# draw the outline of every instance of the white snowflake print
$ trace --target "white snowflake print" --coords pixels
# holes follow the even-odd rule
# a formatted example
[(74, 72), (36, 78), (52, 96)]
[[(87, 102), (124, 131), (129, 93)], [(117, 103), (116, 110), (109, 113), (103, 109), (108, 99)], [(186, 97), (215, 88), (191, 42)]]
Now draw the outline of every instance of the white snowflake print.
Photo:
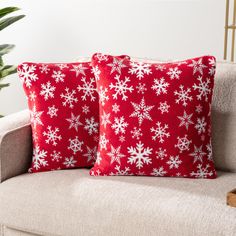
[(174, 169), (172, 168), (178, 169), (180, 164), (182, 163), (182, 160), (180, 160), (178, 155), (176, 156), (170, 156), (169, 160), (166, 162), (169, 166), (170, 169)]
[(100, 152), (97, 152), (96, 163), (98, 165), (102, 164), (101, 163), (101, 159), (102, 160)]
[(198, 161), (203, 162), (203, 157), (207, 154), (202, 150), (203, 146), (202, 145), (199, 147), (198, 147), (194, 145), (194, 152), (190, 154), (189, 155), (193, 157), (194, 157), (194, 163)]
[(110, 163), (112, 164), (112, 163), (116, 162), (120, 164), (121, 164), (120, 161), (121, 157), (122, 158), (126, 156), (120, 152), (121, 146), (120, 146), (116, 148), (114, 148), (111, 144), (111, 151), (108, 153), (107, 154), (111, 159)]
[(167, 173), (168, 172), (163, 169), (165, 168), (161, 166), (160, 168), (153, 168), (153, 170), (151, 174), (152, 175), (157, 177), (161, 177), (166, 175)]
[(179, 79), (180, 78), (180, 74), (183, 72), (177, 68), (179, 67), (174, 67), (176, 68), (170, 68), (168, 72), (167, 73), (170, 77), (172, 79)]
[(74, 160), (74, 157), (73, 156), (69, 158), (66, 157), (64, 162), (63, 163), (67, 168), (71, 168), (75, 167), (75, 163), (78, 161)]
[(108, 95), (106, 94), (108, 91), (108, 89), (107, 88), (103, 89), (103, 85), (102, 87), (101, 85), (98, 91), (99, 95), (99, 99), (101, 103), (102, 106), (104, 106), (106, 101), (110, 100), (109, 99)]
[(92, 170), (91, 171), (91, 176), (100, 176), (101, 172), (98, 168), (96, 171)]
[(152, 119), (149, 113), (154, 107), (155, 106), (147, 106), (145, 103), (144, 97), (143, 97), (140, 103), (141, 104), (139, 104), (132, 102), (131, 103), (134, 109), (134, 112), (129, 116), (132, 117), (136, 117), (138, 118), (139, 126), (141, 126), (145, 118), (146, 119), (152, 121)]
[(34, 169), (39, 170), (41, 166), (46, 167), (44, 166), (48, 166), (48, 162), (44, 159), (47, 157), (47, 151), (41, 150), (40, 151), (40, 147), (37, 145), (33, 150), (33, 157), (32, 161), (33, 163), (33, 168), (36, 168)]
[(148, 90), (147, 89), (145, 83), (139, 83), (137, 87), (136, 85), (137, 93), (143, 94), (146, 93), (144, 92)]
[(79, 151), (82, 152), (82, 146), (84, 143), (84, 142), (79, 140), (77, 136), (73, 139), (69, 139), (69, 144), (68, 149), (73, 151), (74, 155), (75, 154)]
[(98, 124), (99, 123), (95, 122), (95, 118), (93, 117), (89, 118), (91, 119), (85, 119), (85, 123), (86, 123), (84, 127), (85, 130), (87, 130), (89, 135), (92, 135), (94, 133), (98, 133)]
[(179, 127), (185, 126), (186, 130), (188, 130), (189, 126), (189, 125), (194, 124), (191, 119), (193, 114), (189, 114), (189, 116), (184, 109), (184, 113), (183, 116), (177, 116), (180, 121)]
[(215, 58), (211, 57), (213, 58), (209, 58), (209, 65), (211, 65), (211, 68), (209, 68), (209, 75), (212, 76), (215, 74), (216, 63)]
[(55, 105), (51, 106), (48, 107), (48, 112), (47, 113), (50, 117), (51, 118), (55, 117), (53, 116), (57, 117), (58, 108), (55, 107)]
[(198, 61), (192, 60), (192, 64), (188, 65), (189, 67), (193, 67), (193, 74), (196, 74), (198, 71), (202, 76), (203, 72), (203, 69), (207, 67), (207, 66), (202, 63), (202, 59), (201, 57)]
[(72, 65), (72, 69), (69, 71), (75, 72), (76, 77), (78, 77), (81, 73), (84, 77), (85, 75), (85, 70), (89, 69), (82, 64), (77, 64), (79, 65)]
[(161, 114), (168, 113), (169, 111), (170, 105), (167, 104), (167, 101), (163, 102), (160, 102), (160, 104), (158, 108), (158, 110), (162, 111), (161, 112)]
[(101, 125), (103, 125), (106, 130), (106, 126), (109, 124), (111, 124), (110, 117), (110, 113), (105, 113), (103, 110), (103, 114), (101, 116)]
[(108, 56), (101, 53), (98, 53), (94, 56), (97, 58), (99, 63), (101, 63), (103, 61), (107, 61), (108, 60)]
[(61, 153), (56, 151), (55, 149), (52, 154), (49, 155), (52, 157), (52, 161), (54, 161), (59, 162), (62, 158)]
[(183, 136), (185, 137), (177, 137), (178, 142), (176, 142), (178, 143), (174, 146), (179, 149), (180, 153), (182, 153), (184, 151), (189, 150), (189, 147), (192, 142), (192, 141), (187, 138), (187, 135)]
[(154, 83), (151, 88), (154, 90), (155, 90), (157, 96), (163, 94), (161, 93), (165, 94), (167, 93), (167, 89), (169, 85), (169, 83), (164, 81), (166, 80), (163, 78), (159, 79), (161, 80), (155, 79), (154, 78)]
[(142, 168), (144, 164), (148, 164), (147, 165), (152, 163), (152, 159), (148, 156), (152, 154), (152, 148), (146, 147), (145, 149), (143, 142), (142, 144), (140, 140), (139, 143), (136, 144), (136, 147), (128, 147), (128, 152), (130, 155), (130, 157), (128, 159), (128, 163), (132, 164), (136, 164), (136, 166), (139, 170), (140, 169)]
[(82, 108), (82, 112), (86, 114), (90, 112), (89, 107), (90, 106), (84, 105)]
[(115, 134), (118, 135), (120, 133), (124, 134), (125, 133), (125, 129), (126, 129), (128, 125), (127, 121), (126, 123), (123, 115), (122, 117), (118, 118), (119, 117), (115, 117), (114, 122), (111, 127), (115, 130)]
[(197, 172), (192, 171), (190, 174), (192, 177), (199, 178), (204, 178), (211, 177), (213, 174), (213, 172), (208, 170), (210, 166), (208, 163), (204, 168), (202, 164), (198, 164), (197, 169), (198, 169)]
[(108, 175), (113, 176), (127, 176), (132, 174), (129, 173), (130, 169), (129, 167), (125, 167), (122, 171), (121, 166), (116, 165), (115, 168), (115, 170), (118, 172), (114, 173), (112, 172)]
[(144, 63), (140, 62), (136, 62), (133, 61), (132, 60), (130, 64), (132, 68), (129, 69), (129, 73), (134, 74), (136, 74), (136, 77), (140, 80), (144, 77), (145, 73), (147, 75), (152, 74), (152, 72), (149, 64)]
[(78, 127), (84, 125), (80, 122), (79, 118), (80, 120), (80, 115), (76, 116), (72, 113), (71, 112), (71, 117), (66, 119), (67, 122), (68, 120), (69, 124), (69, 129), (73, 128), (77, 131), (78, 131)]
[(59, 143), (56, 142), (59, 141), (62, 139), (61, 135), (58, 135), (59, 129), (60, 128), (55, 127), (54, 131), (51, 126), (47, 126), (47, 132), (45, 131), (43, 132), (43, 136), (46, 136), (47, 139), (44, 141), (48, 144), (52, 143), (53, 146), (55, 146)]
[(97, 149), (96, 145), (94, 148), (89, 148), (91, 147), (86, 146), (87, 151), (84, 155), (83, 153), (83, 156), (87, 157), (87, 162), (93, 161), (92, 162), (93, 164), (96, 160), (97, 156)]
[(35, 92), (36, 91), (30, 91), (29, 97), (30, 101), (33, 101), (34, 102), (37, 96)]
[(112, 110), (114, 113), (118, 113), (120, 110), (120, 105), (117, 105), (116, 102), (113, 106), (112, 104)]
[(119, 137), (119, 140), (122, 144), (125, 140), (125, 136), (122, 135)]
[(152, 140), (154, 140), (154, 141), (158, 139), (159, 139), (159, 142), (162, 143), (164, 142), (164, 138), (168, 138), (170, 135), (168, 131), (167, 133), (168, 125), (166, 124), (165, 123), (163, 127), (161, 124), (161, 122), (158, 122), (156, 123), (157, 127), (155, 127), (157, 128), (151, 127), (150, 131), (154, 133), (154, 136), (152, 136)]
[(98, 81), (100, 79), (100, 75), (101, 71), (99, 70), (98, 66), (96, 66), (92, 68), (91, 71), (94, 75), (96, 81)]
[(42, 73), (48, 74), (48, 73), (50, 70), (50, 68), (47, 68), (50, 66), (46, 64), (41, 64), (41, 66), (39, 68), (41, 73), (44, 74)]
[(196, 110), (195, 110), (198, 114), (202, 112), (203, 110), (203, 108), (200, 104), (196, 106)]
[(125, 64), (123, 64), (124, 59), (119, 59), (114, 57), (113, 60), (113, 62), (108, 64), (107, 65), (112, 68), (111, 69), (110, 75), (111, 74), (114, 72), (119, 72), (117, 73), (121, 74), (121, 69), (127, 67)]
[(203, 118), (197, 118), (197, 125), (196, 123), (195, 127), (197, 130), (198, 134), (200, 134), (205, 133), (206, 129), (207, 122), (206, 124), (205, 120), (205, 117), (201, 117)]
[(60, 71), (53, 71), (53, 73), (52, 78), (56, 80), (55, 81), (56, 83), (60, 82), (64, 82), (64, 80), (65, 74), (64, 74)]
[(211, 141), (210, 140), (209, 144), (206, 145), (207, 153), (208, 151), (207, 156), (209, 161), (213, 161), (213, 154)]
[(110, 140), (106, 139), (105, 133), (101, 135), (100, 138), (99, 143), (101, 151), (103, 149), (107, 150), (107, 144), (109, 141)]
[(18, 73), (20, 78), (22, 82), (23, 83), (24, 83), (26, 87), (30, 88), (32, 86), (32, 82), (34, 82), (39, 79), (38, 78), (37, 74), (35, 74), (36, 66), (34, 65), (22, 64), (21, 68), (18, 68)]
[(156, 155), (156, 158), (162, 160), (166, 157), (167, 157), (166, 149), (162, 149), (160, 146), (157, 152), (156, 150), (157, 157)]
[(207, 103), (208, 99), (208, 94), (212, 93), (211, 92), (211, 89), (209, 88), (210, 80), (208, 77), (205, 82), (202, 81), (202, 77), (200, 75), (197, 79), (199, 82), (199, 84), (194, 84), (193, 87), (194, 90), (198, 90), (199, 94), (198, 93), (197, 98), (198, 100), (202, 100), (203, 97)]
[(92, 78), (88, 81), (87, 82), (85, 77), (84, 77), (80, 80), (83, 82), (83, 86), (81, 86), (79, 85), (77, 89), (79, 90), (77, 91), (81, 91), (82, 90), (84, 95), (81, 96), (82, 100), (85, 101), (87, 100), (87, 97), (90, 97), (90, 101), (95, 101), (96, 98), (94, 93), (96, 93), (95, 79), (93, 78)]
[(41, 116), (43, 113), (43, 111), (38, 111), (37, 112), (36, 107), (35, 104), (30, 112), (30, 119), (31, 123), (35, 129), (37, 125), (43, 125), (42, 121), (41, 120)]
[(161, 64), (158, 65), (155, 67), (157, 71), (163, 71), (167, 68), (163, 65), (159, 65)]
[(68, 104), (70, 109), (71, 107), (71, 110), (74, 106), (74, 103), (77, 103), (78, 101), (78, 100), (75, 96), (76, 92), (75, 90), (71, 90), (71, 93), (69, 89), (70, 88), (65, 88), (65, 93), (60, 94), (60, 97), (64, 100), (62, 104), (64, 105), (62, 106), (67, 106)]
[(132, 131), (131, 129), (131, 134), (133, 139), (135, 139), (139, 140), (142, 135), (143, 135), (141, 129), (141, 128), (134, 127)]
[(62, 70), (69, 67), (68, 66), (68, 65), (64, 63), (57, 63), (56, 66), (59, 67), (60, 70)]
[(185, 90), (184, 91), (184, 86), (182, 85), (179, 86), (180, 90), (178, 91), (174, 91), (174, 95), (178, 96), (179, 97), (175, 100), (177, 104), (180, 104), (181, 101), (182, 105), (186, 107), (188, 103), (186, 102), (194, 100), (193, 99), (191, 95), (190, 97), (189, 93), (192, 91), (190, 90), (192, 89), (188, 88)]
[(119, 75), (116, 75), (114, 79), (116, 80), (116, 82), (115, 84), (111, 83), (109, 86), (112, 91), (113, 88), (115, 92), (116, 93), (112, 94), (113, 99), (118, 99), (118, 95), (122, 96), (122, 100), (126, 101), (128, 97), (126, 94), (128, 92), (132, 93), (133, 89), (133, 86), (131, 86), (129, 87), (127, 83), (131, 81), (130, 80), (129, 77), (125, 77), (125, 79), (123, 80), (121, 80)]
[(45, 101), (49, 99), (50, 98), (54, 98), (54, 92), (56, 88), (54, 86), (53, 87), (49, 81), (45, 84), (41, 84), (41, 88), (40, 95), (45, 97), (44, 98)]

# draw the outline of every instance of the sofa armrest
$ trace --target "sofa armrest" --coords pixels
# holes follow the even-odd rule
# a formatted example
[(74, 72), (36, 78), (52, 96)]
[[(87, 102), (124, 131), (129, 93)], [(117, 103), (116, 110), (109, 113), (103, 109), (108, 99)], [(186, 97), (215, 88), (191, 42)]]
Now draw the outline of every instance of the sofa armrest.
[(25, 111), (20, 112), (4, 117), (0, 119), (0, 182), (1, 182), (10, 178), (21, 174), (26, 172), (29, 166), (32, 156), (32, 138), (30, 122), (30, 118), (29, 111), (25, 109)]

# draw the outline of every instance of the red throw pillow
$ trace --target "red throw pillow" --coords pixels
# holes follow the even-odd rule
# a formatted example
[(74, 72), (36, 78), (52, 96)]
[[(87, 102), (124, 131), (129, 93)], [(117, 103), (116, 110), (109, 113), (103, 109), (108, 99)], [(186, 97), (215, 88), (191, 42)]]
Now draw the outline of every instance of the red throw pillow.
[(205, 178), (216, 178), (216, 173), (212, 157), (211, 134), (211, 104), (215, 70), (215, 58), (211, 56), (200, 57), (180, 62), (164, 63), (145, 63), (108, 55), (102, 57), (107, 60), (99, 60), (102, 56), (96, 53), (92, 59), (92, 65), (101, 71), (97, 84), (98, 91), (100, 98), (100, 137), (97, 160), (90, 172), (91, 175), (136, 175)]
[(58, 64), (32, 63), (27, 62), (18, 66), (18, 73), (23, 85), (28, 101), (29, 110), (30, 110), (33, 139), (33, 158), (31, 167), (28, 172), (37, 172), (53, 170), (66, 169), (78, 167), (91, 167), (96, 159), (97, 147), (99, 131), (98, 104), (98, 94), (97, 96), (95, 77), (100, 73), (96, 69), (92, 69), (90, 62), (78, 63), (62, 63)]

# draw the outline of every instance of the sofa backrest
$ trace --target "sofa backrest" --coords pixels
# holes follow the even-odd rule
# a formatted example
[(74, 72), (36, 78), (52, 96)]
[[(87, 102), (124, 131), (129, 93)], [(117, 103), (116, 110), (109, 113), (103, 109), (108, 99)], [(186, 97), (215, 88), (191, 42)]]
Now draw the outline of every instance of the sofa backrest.
[(222, 170), (236, 172), (236, 64), (232, 63), (220, 62), (217, 65), (215, 83), (213, 98), (212, 107), (212, 134), (213, 156), (215, 163), (216, 168)]

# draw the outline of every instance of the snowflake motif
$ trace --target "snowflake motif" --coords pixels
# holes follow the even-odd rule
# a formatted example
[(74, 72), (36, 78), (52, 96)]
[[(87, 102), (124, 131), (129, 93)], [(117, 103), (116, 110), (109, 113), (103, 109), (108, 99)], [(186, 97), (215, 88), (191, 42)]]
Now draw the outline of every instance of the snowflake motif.
[(80, 91), (82, 90), (84, 95), (82, 96), (81, 97), (83, 101), (86, 101), (88, 96), (89, 98), (90, 96), (90, 101), (95, 101), (96, 97), (94, 95), (95, 91), (96, 93), (96, 88), (94, 84), (95, 84), (95, 79), (93, 78), (89, 79), (91, 80), (87, 82), (85, 77), (84, 77), (80, 80), (83, 82), (83, 86), (80, 86), (80, 84), (77, 88), (79, 92)]
[(127, 129), (128, 124), (129, 123), (125, 122), (125, 120), (123, 116), (119, 118), (117, 117), (115, 117), (114, 122), (111, 127), (115, 130), (115, 134), (118, 135), (120, 133), (124, 134), (125, 132), (126, 127)]
[(162, 177), (166, 175), (167, 173), (168, 172), (163, 169), (165, 168), (161, 166), (160, 168), (153, 168), (153, 170), (151, 174), (152, 175), (158, 177)]
[(129, 173), (130, 169), (129, 167), (125, 167), (122, 171), (121, 166), (116, 165), (115, 168), (115, 170), (118, 172), (114, 173), (112, 172), (108, 175), (113, 176), (127, 176), (132, 174)]
[(193, 87), (194, 90), (198, 90), (199, 94), (197, 95), (197, 99), (200, 100), (202, 100), (202, 98), (205, 98), (206, 103), (208, 100), (208, 94), (210, 94), (211, 90), (209, 87), (210, 81), (209, 77), (208, 79), (207, 77), (207, 81), (205, 82), (202, 81), (202, 77), (199, 76), (197, 79), (199, 82), (199, 84), (198, 85), (194, 84)]
[(50, 154), (50, 155), (52, 159), (52, 161), (54, 161), (59, 162), (62, 158), (61, 153), (54, 150), (52, 154)]
[(55, 146), (57, 145), (57, 141), (60, 141), (62, 139), (61, 135), (58, 135), (59, 129), (60, 128), (55, 127), (54, 131), (51, 126), (47, 126), (47, 131), (48, 129), (47, 133), (46, 131), (43, 132), (43, 136), (46, 136), (47, 139), (44, 141), (48, 144), (50, 144), (50, 141), (54, 147)]
[(98, 91), (99, 95), (99, 100), (102, 106), (104, 106), (106, 101), (110, 100), (109, 99), (108, 95), (105, 94), (109, 91), (108, 90), (107, 88), (103, 89), (103, 85), (102, 87), (101, 85)]
[(68, 120), (69, 124), (69, 129), (73, 128), (77, 131), (78, 131), (78, 127), (82, 125), (84, 125), (78, 120), (80, 119), (80, 115), (76, 116), (72, 113), (71, 112), (71, 117), (66, 119), (67, 122)]
[(163, 93), (164, 94), (168, 93), (167, 92), (167, 88), (169, 85), (169, 83), (164, 81), (166, 80), (163, 78), (159, 79), (161, 80), (155, 79), (154, 82), (154, 86), (153, 84), (151, 88), (154, 90), (155, 90), (157, 96)]
[(102, 159), (99, 151), (97, 151), (96, 156), (96, 160), (95, 161), (98, 166), (99, 164), (100, 166), (101, 162)]
[(166, 124), (163, 125), (165, 126), (161, 126), (161, 122), (158, 122), (156, 123), (157, 127), (155, 128), (153, 127), (149, 130), (154, 133), (154, 136), (152, 136), (152, 140), (156, 141), (154, 140), (159, 139), (159, 142), (162, 143), (164, 142), (164, 138), (168, 138), (170, 135), (168, 131), (167, 133), (168, 125)]
[(177, 116), (180, 121), (179, 127), (185, 126), (186, 130), (188, 130), (189, 125), (194, 124), (191, 119), (193, 114), (189, 114), (189, 116), (184, 109), (184, 113), (183, 116)]
[(89, 107), (90, 106), (84, 105), (82, 108), (82, 112), (86, 114), (90, 112)]
[(157, 154), (156, 158), (162, 160), (166, 157), (167, 157), (166, 150), (167, 149), (163, 149), (159, 147), (158, 151), (154, 152)]
[(198, 71), (202, 76), (203, 72), (203, 69), (207, 67), (206, 65), (202, 64), (202, 59), (201, 57), (198, 61), (192, 60), (192, 64), (188, 65), (188, 67), (193, 67), (193, 74), (196, 74)]
[(144, 144), (140, 143), (142, 142), (140, 140), (139, 143), (136, 144), (136, 147), (128, 147), (128, 152), (131, 156), (128, 159), (128, 163), (132, 164), (136, 164), (136, 166), (139, 170), (140, 169), (142, 168), (144, 164), (148, 164), (147, 165), (152, 163), (152, 159), (148, 156), (152, 154), (152, 148), (146, 147), (148, 148), (144, 148)]
[(68, 65), (64, 63), (57, 63), (56, 66), (59, 67), (60, 70), (62, 70), (69, 67), (68, 66)]
[(211, 68), (209, 70), (209, 74), (210, 76), (214, 76), (215, 72), (216, 64), (215, 58), (211, 57), (213, 58), (209, 58), (209, 65), (211, 65)]
[(55, 105), (51, 106), (48, 107), (48, 112), (47, 113), (50, 117), (51, 118), (55, 117), (53, 116), (57, 117), (58, 108), (55, 107)]
[(35, 92), (36, 91), (30, 91), (29, 97), (30, 101), (33, 101), (34, 102), (37, 96)]
[(178, 96), (179, 97), (175, 100), (178, 105), (181, 101), (182, 103), (182, 105), (186, 107), (187, 106), (187, 102), (190, 101), (192, 101), (193, 97), (188, 94), (192, 91), (190, 90), (192, 89), (188, 88), (185, 90), (184, 91), (184, 86), (182, 85), (179, 86), (180, 90), (181, 91), (174, 91), (174, 95)]
[(158, 65), (155, 67), (157, 71), (161, 71), (161, 72), (165, 70), (167, 68), (163, 65)]
[(45, 97), (44, 98), (45, 101), (49, 99), (50, 98), (54, 98), (54, 92), (56, 88), (53, 86), (51, 86), (51, 84), (49, 81), (45, 84), (41, 84), (41, 88), (40, 95)]
[(130, 64), (132, 68), (129, 69), (129, 73), (134, 74), (136, 74), (136, 76), (140, 81), (144, 76), (144, 74), (148, 75), (153, 73), (152, 72), (149, 64), (144, 63), (140, 62), (136, 62), (132, 61), (131, 62)]
[(147, 91), (146, 85), (143, 83), (139, 83), (137, 87), (136, 85), (137, 93), (144, 94), (145, 92), (146, 91)]
[(32, 110), (30, 112), (30, 119), (31, 123), (35, 129), (37, 125), (42, 125), (43, 127), (43, 124), (41, 120), (41, 116), (43, 113), (43, 111), (38, 111), (36, 110), (36, 106), (34, 105)]
[(200, 104), (196, 106), (196, 110), (195, 110), (198, 114), (202, 112), (203, 110), (203, 108)]
[(111, 69), (110, 75), (111, 74), (116, 71), (120, 74), (121, 74), (121, 69), (127, 67), (125, 64), (123, 64), (124, 59), (119, 59), (114, 57), (113, 60), (113, 62), (108, 64), (107, 65), (112, 68)]
[(139, 140), (142, 135), (143, 135), (141, 129), (141, 128), (134, 127), (132, 131), (131, 129), (131, 134), (133, 139), (135, 139)]
[(185, 135), (185, 136), (181, 138), (179, 137), (177, 137), (178, 142), (176, 142), (178, 143), (174, 146), (177, 147), (179, 150), (181, 154), (183, 151), (189, 150), (189, 147), (192, 142), (192, 141), (187, 138), (187, 135)]
[(141, 104), (139, 104), (132, 102), (131, 103), (134, 109), (134, 112), (129, 116), (132, 117), (136, 117), (138, 118), (139, 126), (141, 126), (144, 119), (146, 119), (152, 121), (152, 119), (149, 113), (154, 107), (155, 106), (146, 106), (145, 102), (144, 97), (143, 97), (140, 103)]
[(192, 177), (199, 178), (204, 178), (211, 177), (213, 174), (213, 172), (208, 170), (210, 166), (208, 163), (205, 167), (205, 169), (202, 164), (198, 164), (197, 169), (198, 169), (197, 172), (192, 171), (190, 174)]
[(105, 133), (101, 135), (100, 138), (99, 143), (101, 151), (103, 149), (107, 150), (107, 144), (109, 141), (110, 140), (106, 139)]
[(95, 56), (100, 64), (102, 61), (107, 61), (108, 60), (108, 56), (101, 53), (97, 53)]
[(24, 82), (25, 84), (25, 86), (29, 88), (31, 87), (33, 81), (34, 82), (39, 79), (38, 78), (37, 74), (35, 74), (36, 66), (34, 65), (22, 64), (21, 68), (18, 68), (18, 73), (20, 78), (23, 84)]
[(160, 104), (158, 108), (158, 110), (162, 111), (161, 112), (161, 114), (168, 113), (169, 111), (170, 105), (167, 104), (167, 101), (163, 102), (160, 102)]
[(101, 71), (99, 70), (98, 66), (96, 66), (92, 68), (91, 71), (94, 75), (96, 81), (98, 81), (100, 79), (100, 75)]
[(37, 145), (33, 150), (33, 157), (32, 161), (33, 163), (33, 168), (36, 168), (34, 169), (39, 170), (41, 166), (46, 167), (44, 166), (48, 166), (48, 162), (44, 159), (47, 157), (47, 151), (41, 150), (40, 151), (40, 147)]
[(113, 88), (115, 92), (116, 93), (112, 94), (113, 99), (118, 99), (118, 95), (122, 96), (122, 100), (126, 101), (128, 97), (126, 94), (128, 92), (132, 93), (133, 89), (133, 86), (128, 87), (128, 84), (126, 83), (130, 82), (130, 81), (129, 77), (125, 77), (125, 80), (120, 80), (120, 76), (118, 75), (116, 75), (114, 79), (117, 81), (114, 85), (112, 82), (109, 86), (112, 91)]
[(122, 158), (126, 156), (120, 152), (121, 146), (120, 146), (116, 148), (114, 148), (111, 144), (111, 151), (108, 153), (107, 154), (111, 159), (110, 163), (113, 164), (111, 163), (118, 162), (120, 164), (121, 164), (120, 161), (121, 157)]
[(41, 66), (39, 68), (41, 73), (44, 74), (42, 73), (48, 74), (48, 73), (50, 70), (50, 68), (47, 68), (50, 66), (46, 64), (41, 64)]
[(101, 125), (103, 125), (106, 130), (106, 128), (107, 124), (111, 124), (110, 117), (110, 113), (108, 113), (108, 114), (103, 111), (103, 114), (101, 116)]
[(56, 80), (55, 81), (56, 83), (60, 82), (64, 82), (64, 80), (65, 74), (64, 74), (60, 71), (53, 71), (53, 73), (52, 78)]
[(202, 144), (198, 149), (198, 147), (194, 145), (194, 152), (190, 154), (189, 155), (193, 157), (194, 157), (194, 163), (198, 161), (203, 162), (203, 158), (206, 154), (207, 153), (203, 152), (202, 147), (203, 149)]
[(213, 154), (211, 141), (210, 140), (209, 144), (206, 145), (207, 153), (208, 151), (207, 156), (209, 161), (213, 161)]
[(179, 67), (174, 67), (176, 68), (170, 68), (168, 72), (167, 73), (173, 81), (173, 79), (179, 79), (180, 78), (180, 74), (183, 72), (177, 68)]
[(79, 151), (82, 152), (82, 146), (84, 142), (79, 140), (77, 136), (73, 139), (69, 139), (69, 144), (68, 149), (73, 151), (74, 155), (75, 154)]
[(101, 172), (98, 168), (96, 171), (94, 171), (92, 170), (90, 174), (92, 176), (100, 176)]
[(65, 91), (64, 95), (63, 93), (59, 96), (64, 100), (62, 104), (64, 105), (62, 106), (67, 106), (68, 103), (69, 107), (70, 108), (72, 109), (74, 106), (73, 102), (74, 103), (77, 103), (78, 101), (77, 97), (76, 99), (75, 96), (76, 92), (75, 90), (71, 90), (71, 91), (70, 93), (69, 88), (66, 88)]
[(119, 137), (119, 140), (122, 144), (125, 140), (125, 136), (122, 135)]
[(178, 154), (177, 156), (173, 157), (175, 156), (170, 156), (170, 157), (169, 161), (166, 162), (169, 166), (170, 169), (176, 168), (177, 170), (179, 167), (179, 166), (182, 162), (182, 160), (180, 160)]
[(86, 126), (85, 124), (84, 129), (88, 131), (89, 135), (92, 135), (94, 133), (98, 133), (98, 124), (99, 123), (95, 122), (95, 118), (93, 117), (89, 118), (91, 119), (85, 119)]
[(113, 106), (112, 104), (112, 110), (114, 113), (118, 113), (120, 110), (120, 105), (117, 105), (116, 102)]
[(85, 70), (89, 69), (88, 68), (83, 66), (83, 64), (79, 64), (77, 65), (72, 65), (72, 69), (69, 71), (75, 72), (77, 78), (81, 73), (84, 77), (85, 75)]
[(205, 120), (205, 117), (201, 117), (203, 118), (197, 118), (197, 125), (196, 123), (195, 127), (197, 130), (198, 134), (205, 133), (206, 129), (207, 122), (206, 124)]
[(75, 163), (78, 161), (74, 160), (74, 157), (73, 156), (69, 158), (66, 157), (64, 162), (63, 163), (67, 168), (71, 168), (75, 167)]
[(87, 157), (87, 162), (93, 161), (91, 162), (94, 163), (96, 161), (97, 157), (97, 149), (96, 145), (94, 148), (89, 148), (91, 147), (86, 146), (87, 151), (84, 155), (83, 153), (83, 156)]

